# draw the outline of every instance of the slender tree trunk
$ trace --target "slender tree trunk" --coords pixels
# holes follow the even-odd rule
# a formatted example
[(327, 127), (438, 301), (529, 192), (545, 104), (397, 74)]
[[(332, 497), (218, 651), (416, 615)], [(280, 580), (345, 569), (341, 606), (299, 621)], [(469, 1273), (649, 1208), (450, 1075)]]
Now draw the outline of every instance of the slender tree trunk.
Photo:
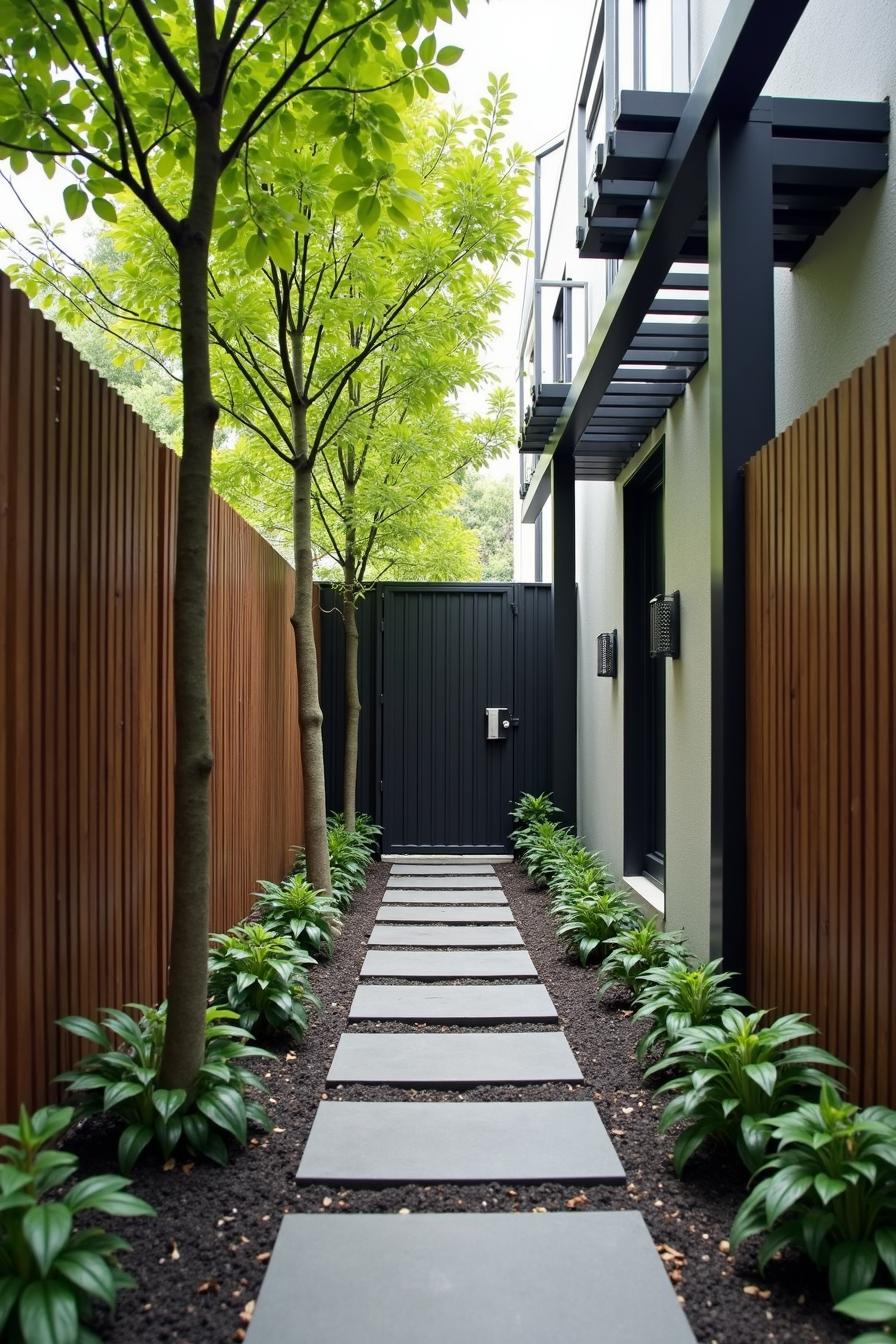
[(212, 392), (209, 351), (207, 280), (210, 240), (218, 176), (218, 122), (211, 113), (197, 122), (197, 151), (190, 211), (177, 243), (183, 379), (183, 447), (178, 486), (175, 584), (173, 600), (173, 661), (176, 749), (174, 797), (174, 859), (172, 917), (167, 997), (168, 1013), (160, 1080), (163, 1087), (191, 1089), (204, 1058), (208, 971), (209, 844), (209, 786), (212, 763), (209, 684), (207, 671), (208, 519), (212, 447), (218, 408)]
[[(292, 622), (295, 640), (301, 758), (303, 778), (303, 805), (307, 878), (314, 887), (331, 892), (331, 878), (327, 838), (325, 776), (322, 726), (323, 716), (320, 703), (317, 656), (313, 619), (313, 559), (311, 539), (311, 470), (303, 451), (297, 458), (293, 474), (293, 513), (295, 592)], [(297, 446), (306, 443), (305, 407), (298, 407), (294, 414), (297, 425)]]
[(356, 805), (361, 705), (359, 690), (358, 666), (359, 658), (359, 634), (356, 609), (357, 587), (354, 545), (346, 550), (343, 570), (344, 579), (343, 592), (345, 713), (343, 764), (343, 809), (346, 827), (353, 832), (356, 824)]

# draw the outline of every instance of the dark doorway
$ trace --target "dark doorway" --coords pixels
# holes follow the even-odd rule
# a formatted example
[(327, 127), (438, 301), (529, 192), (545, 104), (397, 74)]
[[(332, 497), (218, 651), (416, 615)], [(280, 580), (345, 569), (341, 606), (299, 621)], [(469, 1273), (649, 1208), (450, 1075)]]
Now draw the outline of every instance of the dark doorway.
[(625, 872), (648, 877), (658, 885), (664, 886), (665, 826), (665, 659), (649, 657), (649, 601), (664, 590), (663, 489), (663, 452), (659, 449), (626, 488), (624, 499), (625, 555), (624, 658), (625, 698), (624, 730), (625, 734)]
[[(504, 852), (508, 849), (509, 806), (522, 791), (540, 792), (551, 788), (551, 588), (541, 584), (383, 584), (370, 588), (360, 607), (362, 709), (358, 806), (382, 824), (384, 851), (417, 853)], [(321, 587), (321, 671), (328, 805), (335, 810), (342, 807), (342, 622), (331, 589)], [(486, 708), (501, 709), (501, 739), (487, 739)]]

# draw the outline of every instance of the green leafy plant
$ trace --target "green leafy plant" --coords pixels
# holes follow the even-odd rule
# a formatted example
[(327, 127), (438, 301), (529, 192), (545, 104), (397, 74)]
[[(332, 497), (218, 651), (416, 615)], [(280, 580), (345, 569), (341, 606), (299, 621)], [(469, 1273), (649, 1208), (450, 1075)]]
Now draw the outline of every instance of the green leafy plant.
[[(370, 862), (374, 858), (382, 836), (383, 828), (374, 822), (368, 814), (362, 813), (357, 813), (355, 819), (354, 833)], [(328, 828), (344, 827), (344, 813), (334, 812), (328, 818)]]
[(551, 865), (548, 874), (548, 884), (555, 897), (566, 897), (570, 899), (591, 898), (614, 890), (611, 872), (598, 856), (582, 848), (577, 848)]
[(228, 1160), (227, 1139), (246, 1145), (249, 1120), (268, 1131), (272, 1124), (262, 1104), (246, 1095), (253, 1090), (267, 1091), (264, 1081), (244, 1066), (250, 1058), (270, 1058), (268, 1052), (246, 1042), (250, 1033), (238, 1025), (236, 1012), (219, 1007), (207, 1009), (204, 1058), (192, 1089), (164, 1089), (158, 1084), (167, 1022), (167, 1003), (156, 1008), (141, 1004), (125, 1005), (141, 1014), (138, 1021), (122, 1010), (106, 1009), (99, 1023), (85, 1017), (71, 1016), (60, 1019), (58, 1025), (100, 1048), (57, 1078), (77, 1098), (79, 1115), (110, 1113), (124, 1123), (118, 1146), (119, 1167), (127, 1174), (146, 1147), (155, 1141), (166, 1159), (181, 1143), (193, 1153), (225, 1166)]
[(245, 923), (234, 926), (225, 934), (212, 935), (213, 948), (209, 960), (209, 993), (214, 1002), (231, 1008), (238, 1017), (241, 1027), (257, 1037), (285, 1032), (298, 1041), (303, 1037), (308, 1025), (307, 1006), (319, 1007), (319, 1001), (310, 989), (308, 970), (315, 960), (291, 939), (262, 924)]
[(896, 1289), (884, 1288), (871, 1288), (853, 1294), (835, 1305), (835, 1310), (864, 1323), (872, 1323), (887, 1326), (891, 1329), (867, 1331), (856, 1337), (852, 1344), (891, 1344), (896, 1323)]
[(359, 836), (340, 825), (331, 825), (328, 830), (328, 843), (330, 855), (331, 878), (334, 897), (343, 910), (348, 907), (355, 892), (363, 886), (369, 861), (367, 849)]
[(560, 815), (560, 810), (553, 801), (551, 793), (532, 794), (524, 792), (509, 814), (516, 824), (510, 833), (515, 849), (519, 849), (519, 843), (535, 824), (543, 822), (553, 822), (556, 817)]
[(521, 863), (529, 877), (539, 886), (546, 886), (561, 863), (566, 859), (577, 861), (573, 856), (584, 851), (579, 840), (569, 828), (564, 828), (551, 821), (536, 823), (521, 841), (519, 846)]
[(636, 1009), (633, 1020), (653, 1019), (653, 1025), (639, 1040), (636, 1051), (638, 1060), (642, 1062), (653, 1048), (658, 1047), (665, 1051), (691, 1027), (720, 1021), (725, 1009), (749, 1007), (748, 1001), (728, 987), (733, 973), (720, 971), (721, 958), (692, 967), (683, 959), (675, 958), (667, 964), (645, 971), (641, 977), (643, 986), (636, 997)]
[(841, 1061), (816, 1045), (791, 1043), (817, 1033), (804, 1014), (788, 1014), (762, 1025), (767, 1013), (759, 1011), (747, 1016), (731, 1007), (722, 1013), (720, 1025), (693, 1026), (672, 1044), (661, 1060), (646, 1071), (646, 1076), (672, 1068), (679, 1075), (662, 1084), (657, 1093), (677, 1092), (666, 1108), (659, 1125), (661, 1134), (679, 1122), (687, 1122), (674, 1147), (674, 1167), (679, 1177), (688, 1160), (708, 1138), (715, 1137), (734, 1144), (743, 1163), (752, 1171), (763, 1161), (770, 1136), (767, 1118), (778, 1116), (806, 1099), (808, 1091), (832, 1081), (820, 1067), (842, 1067)]
[(557, 936), (566, 946), (569, 953), (575, 955), (583, 966), (604, 956), (613, 939), (624, 929), (632, 927), (639, 917), (635, 908), (622, 894), (612, 891), (600, 891), (596, 894), (571, 898), (564, 896), (555, 898), (551, 909), (557, 920)]
[[(363, 887), (368, 866), (375, 856), (382, 828), (378, 826), (365, 814), (358, 814), (354, 831), (347, 829), (340, 813), (333, 813), (327, 817), (327, 840), (329, 855), (331, 886), (334, 900), (341, 911), (347, 910), (356, 891)], [(306, 870), (304, 852), (298, 849), (293, 873), (305, 876)]]
[(314, 889), (301, 874), (295, 873), (280, 885), (264, 881), (259, 882), (260, 890), (256, 908), (264, 925), (278, 935), (291, 938), (304, 950), (316, 958), (329, 958), (334, 951), (335, 938), (342, 930), (339, 908), (333, 900), (324, 893)]
[(75, 1113), (72, 1107), (47, 1107), (30, 1114), (21, 1106), (17, 1124), (0, 1125), (0, 1136), (7, 1141), (0, 1148), (0, 1337), (12, 1344), (87, 1344), (96, 1337), (83, 1327), (97, 1301), (114, 1311), (119, 1290), (134, 1287), (133, 1280), (118, 1267), (117, 1254), (129, 1249), (128, 1243), (98, 1227), (75, 1227), (75, 1217), (90, 1210), (113, 1216), (155, 1216), (151, 1205), (125, 1191), (130, 1182), (121, 1176), (101, 1175), (75, 1182), (58, 1200), (45, 1198), (76, 1174), (77, 1156), (48, 1146), (69, 1126)]
[(667, 966), (672, 959), (688, 961), (683, 931), (662, 932), (653, 918), (638, 923), (609, 940), (610, 949), (598, 972), (598, 998), (602, 997), (612, 989), (626, 989), (636, 996), (643, 986), (645, 972), (660, 966)]
[(757, 1255), (761, 1270), (776, 1252), (790, 1245), (804, 1252), (815, 1264), (827, 1270), (832, 1298), (837, 1303), (871, 1286), (881, 1264), (896, 1279), (896, 1113), (881, 1106), (861, 1109), (842, 1100), (830, 1079), (823, 1082), (817, 1102), (804, 1102), (792, 1111), (765, 1122), (779, 1149), (760, 1169), (760, 1179), (739, 1210), (730, 1233), (733, 1250), (751, 1236), (765, 1234)]

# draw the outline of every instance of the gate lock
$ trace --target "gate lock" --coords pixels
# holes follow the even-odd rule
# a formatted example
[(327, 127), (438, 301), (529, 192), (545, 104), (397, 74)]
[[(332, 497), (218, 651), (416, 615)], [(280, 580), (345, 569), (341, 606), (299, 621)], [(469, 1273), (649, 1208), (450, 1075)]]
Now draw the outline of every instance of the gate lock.
[(487, 707), (485, 711), (486, 719), (486, 740), (491, 741), (497, 741), (506, 740), (510, 728), (516, 721), (512, 720), (509, 710), (505, 707)]

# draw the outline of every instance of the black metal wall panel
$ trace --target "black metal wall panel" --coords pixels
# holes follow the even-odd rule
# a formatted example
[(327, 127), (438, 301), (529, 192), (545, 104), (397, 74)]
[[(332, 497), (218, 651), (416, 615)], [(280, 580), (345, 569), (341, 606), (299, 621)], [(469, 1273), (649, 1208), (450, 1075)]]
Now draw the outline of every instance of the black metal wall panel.
[(466, 586), (384, 585), (382, 596), (382, 818), (386, 851), (502, 851), (506, 846), (507, 814), (514, 787), (515, 730), (511, 727), (504, 741), (486, 741), (486, 706), (500, 706), (514, 716), (514, 609), (512, 585)]
[[(324, 719), (323, 727), (327, 802), (328, 810), (342, 811), (343, 803), (343, 751), (345, 716), (344, 709), (344, 627), (339, 593), (328, 583), (319, 586), (320, 610), (320, 696)], [(375, 817), (379, 804), (378, 776), (376, 772), (377, 698), (377, 667), (378, 597), (374, 589), (358, 605), (357, 617), (359, 629), (359, 686), (362, 709), (360, 723), (358, 781), (356, 804), (359, 810)]]
[(514, 585), (518, 614), (516, 625), (516, 710), (520, 724), (516, 732), (516, 774), (514, 797), (525, 791), (535, 793), (550, 791), (553, 787), (551, 758), (553, 735), (552, 713), (553, 693), (552, 621), (552, 592), (550, 584), (523, 584)]
[[(371, 589), (359, 607), (361, 722), (357, 805), (385, 826), (384, 849), (395, 852), (502, 852), (508, 848), (508, 808), (522, 790), (538, 792), (552, 788), (552, 613), (550, 584), (381, 584)], [(321, 678), (328, 807), (341, 810), (344, 718), (343, 624), (336, 593), (327, 585), (321, 585)], [(504, 742), (486, 741), (485, 708), (505, 706), (515, 723)]]

